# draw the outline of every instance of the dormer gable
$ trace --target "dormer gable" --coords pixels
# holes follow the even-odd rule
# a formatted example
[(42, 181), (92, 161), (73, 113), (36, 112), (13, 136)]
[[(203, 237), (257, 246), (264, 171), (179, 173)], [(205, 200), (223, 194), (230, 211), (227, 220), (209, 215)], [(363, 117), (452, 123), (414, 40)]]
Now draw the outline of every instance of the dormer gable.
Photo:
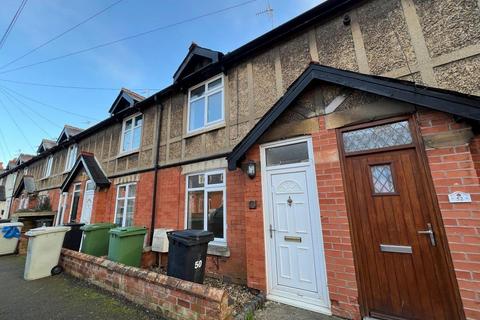
[(47, 139), (42, 139), (42, 141), (37, 150), (37, 154), (41, 154), (41, 153), (46, 151), (56, 146), (57, 144), (55, 141)]
[(173, 77), (175, 82), (176, 82), (185, 77), (209, 65), (217, 62), (223, 57), (223, 53), (209, 49), (198, 46), (196, 43), (192, 43), (186, 56), (175, 73)]
[(16, 160), (15, 166), (21, 165), (22, 164), (28, 161), (34, 157), (34, 155), (24, 154), (20, 154)]
[(83, 129), (75, 127), (69, 125), (65, 125), (61, 133), (58, 138), (56, 143), (59, 144), (69, 139), (74, 136), (83, 131)]
[(113, 103), (109, 110), (109, 114), (113, 115), (126, 109), (132, 107), (137, 103), (142, 101), (146, 98), (128, 89), (124, 88), (122, 88), (119, 94)]

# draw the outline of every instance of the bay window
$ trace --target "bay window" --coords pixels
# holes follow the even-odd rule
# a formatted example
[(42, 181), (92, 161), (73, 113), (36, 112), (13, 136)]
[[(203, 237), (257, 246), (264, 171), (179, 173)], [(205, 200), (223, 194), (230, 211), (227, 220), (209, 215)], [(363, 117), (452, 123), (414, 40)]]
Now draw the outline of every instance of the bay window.
[(117, 188), (116, 208), (115, 213), (115, 218), (114, 223), (121, 227), (125, 227), (132, 226), (133, 224), (134, 211), (136, 194), (136, 183), (127, 183), (129, 184), (119, 185)]
[(141, 139), (143, 123), (143, 114), (137, 114), (124, 120), (122, 129), (121, 146), (121, 153), (126, 153), (135, 151), (139, 149), (141, 144)]
[(222, 76), (220, 76), (189, 89), (188, 116), (188, 133), (198, 131), (223, 122), (224, 118), (224, 95), (223, 91), (224, 85)]
[(226, 241), (225, 189), (225, 170), (213, 171), (204, 173), (187, 175), (187, 190), (186, 227), (190, 229), (205, 230), (213, 232), (216, 241)]

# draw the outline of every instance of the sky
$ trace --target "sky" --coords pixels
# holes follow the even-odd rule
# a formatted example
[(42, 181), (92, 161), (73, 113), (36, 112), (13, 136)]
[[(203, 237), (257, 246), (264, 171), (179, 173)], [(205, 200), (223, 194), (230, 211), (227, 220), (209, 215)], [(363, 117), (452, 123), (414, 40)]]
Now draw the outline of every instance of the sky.
[[(5, 163), (22, 152), (34, 154), (43, 137), (56, 140), (65, 124), (86, 128), (108, 117), (108, 110), (122, 87), (129, 88), (145, 96), (149, 96), (172, 83), (172, 76), (185, 56), (192, 41), (201, 46), (227, 53), (272, 29), (272, 20), (267, 14), (257, 14), (267, 7), (267, 0), (173, 0), (84, 0), (78, 1), (56, 0), (28, 0), (0, 51), (0, 162)], [(269, 0), (273, 13), (273, 27), (277, 26), (319, 4), (324, 0)], [(22, 0), (3, 0), (0, 12), (0, 38), (5, 33)], [(169, 26), (143, 36), (93, 50), (43, 63), (37, 63), (156, 28)], [(109, 9), (54, 41), (13, 63), (7, 64), (112, 4)], [(17, 82), (66, 86), (86, 87), (98, 89), (78, 89), (38, 86), (23, 84)], [(241, 5), (222, 12), (214, 12), (237, 5)]]

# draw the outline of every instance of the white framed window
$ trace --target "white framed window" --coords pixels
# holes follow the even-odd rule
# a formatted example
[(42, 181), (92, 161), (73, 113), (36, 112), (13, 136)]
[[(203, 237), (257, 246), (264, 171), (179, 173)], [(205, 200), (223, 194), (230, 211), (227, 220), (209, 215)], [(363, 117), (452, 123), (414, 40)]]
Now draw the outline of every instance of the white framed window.
[(190, 133), (204, 129), (224, 121), (224, 81), (223, 76), (218, 76), (189, 89), (188, 102), (188, 124), (187, 131)]
[(49, 177), (51, 175), (53, 160), (53, 155), (50, 155), (47, 159), (47, 161), (44, 168), (43, 175), (44, 178)]
[(23, 210), (28, 209), (29, 200), (29, 196), (27, 194), (23, 193), (22, 193), (20, 198), (20, 202), (19, 207), (18, 209)]
[(117, 188), (116, 207), (115, 212), (114, 223), (122, 227), (132, 226), (133, 224), (134, 213), (136, 193), (136, 183), (130, 183), (126, 184), (120, 185)]
[(205, 230), (210, 231), (214, 233), (215, 241), (222, 242), (226, 242), (226, 210), (225, 206), (226, 202), (226, 193), (225, 170), (217, 170), (203, 173), (187, 175), (186, 180), (187, 187), (186, 190), (186, 228), (190, 229)]
[(77, 217), (78, 210), (80, 197), (81, 193), (81, 183), (77, 183), (75, 184), (74, 184), (72, 196), (70, 211), (70, 216), (69, 221), (71, 222), (75, 222)]
[(67, 156), (66, 160), (65, 171), (67, 171), (71, 170), (74, 165), (77, 158), (78, 145), (71, 145), (68, 149)]
[(141, 140), (143, 123), (143, 114), (137, 114), (127, 118), (123, 121), (121, 141), (121, 153), (126, 153), (135, 151), (139, 149), (141, 144)]

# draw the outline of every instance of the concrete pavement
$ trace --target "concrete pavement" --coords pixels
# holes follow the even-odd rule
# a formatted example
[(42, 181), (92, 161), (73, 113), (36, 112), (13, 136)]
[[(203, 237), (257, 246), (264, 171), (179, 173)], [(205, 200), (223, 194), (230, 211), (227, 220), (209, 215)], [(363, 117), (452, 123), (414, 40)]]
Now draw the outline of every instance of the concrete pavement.
[(58, 276), (31, 281), (24, 281), (23, 276), (25, 257), (19, 256), (0, 256), (0, 319), (11, 320), (21, 319), (26, 320), (48, 320), (103, 319), (128, 320), (133, 319), (148, 320), (161, 318), (145, 309), (128, 302), (121, 298), (105, 292), (83, 282), (63, 274)]

